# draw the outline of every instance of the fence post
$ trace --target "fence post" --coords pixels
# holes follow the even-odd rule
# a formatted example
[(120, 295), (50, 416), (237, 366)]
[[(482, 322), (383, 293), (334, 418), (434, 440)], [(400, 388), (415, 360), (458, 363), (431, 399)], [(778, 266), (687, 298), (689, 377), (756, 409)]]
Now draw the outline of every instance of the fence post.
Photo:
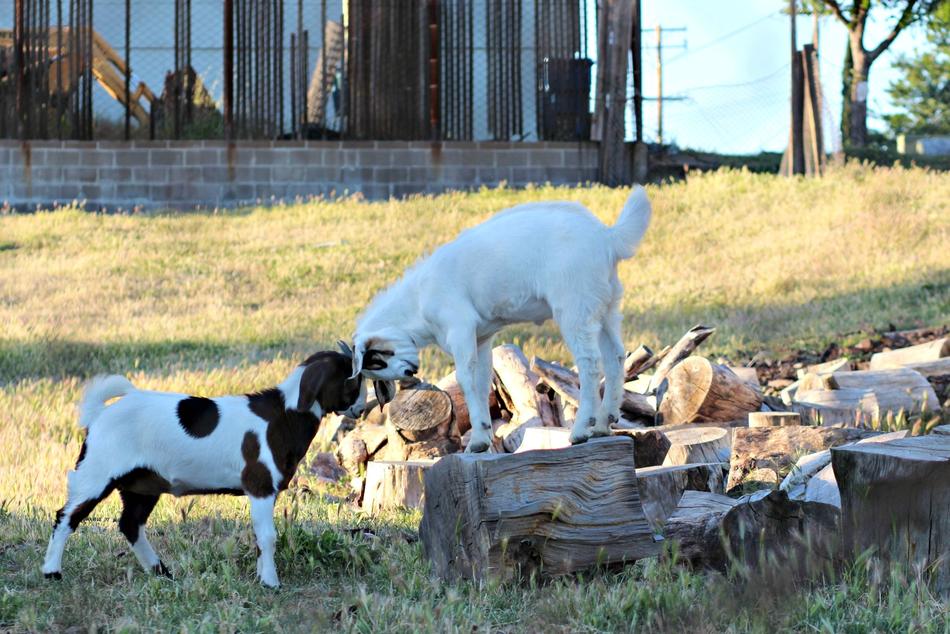
[(599, 151), (600, 180), (607, 185), (619, 185), (625, 181), (625, 153), (624, 134), (626, 102), (626, 84), (627, 54), (630, 47), (633, 16), (633, 8), (629, 0), (607, 0), (604, 5), (605, 13), (598, 28), (606, 29), (606, 33), (600, 39), (605, 42), (606, 54), (604, 58), (605, 65), (602, 88), (603, 97), (598, 102), (603, 106), (598, 118), (601, 123), (601, 137)]

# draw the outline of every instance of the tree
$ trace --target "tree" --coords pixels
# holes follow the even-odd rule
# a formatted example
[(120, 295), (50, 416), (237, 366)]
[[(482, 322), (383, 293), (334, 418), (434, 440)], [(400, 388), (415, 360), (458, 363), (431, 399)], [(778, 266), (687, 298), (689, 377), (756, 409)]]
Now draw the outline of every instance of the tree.
[(950, 2), (944, 4), (934, 15), (928, 27), (927, 38), (932, 47), (914, 57), (901, 56), (893, 65), (902, 72), (902, 78), (891, 84), (888, 92), (895, 106), (902, 111), (884, 117), (892, 134), (950, 134)]
[[(847, 29), (849, 34), (850, 72), (850, 90), (843, 104), (843, 127), (848, 133), (842, 138), (847, 146), (864, 147), (868, 141), (867, 118), (867, 102), (868, 82), (871, 66), (880, 56), (907, 27), (929, 16), (947, 0), (878, 0), (876, 4), (874, 0), (854, 0), (847, 2), (836, 0), (816, 0), (824, 5)], [(864, 41), (865, 30), (870, 13), (875, 6), (880, 9), (895, 11), (898, 16), (887, 36), (872, 48), (867, 48)]]

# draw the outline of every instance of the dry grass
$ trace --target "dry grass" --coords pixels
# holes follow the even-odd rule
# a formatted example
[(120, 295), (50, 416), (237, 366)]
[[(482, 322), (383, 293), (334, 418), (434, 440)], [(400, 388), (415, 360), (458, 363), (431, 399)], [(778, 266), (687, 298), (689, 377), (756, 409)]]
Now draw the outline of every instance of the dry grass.
[[(371, 204), (350, 200), (216, 214), (104, 216), (69, 210), (0, 218), (0, 627), (48, 629), (97, 624), (110, 629), (265, 630), (471, 630), (472, 626), (500, 630), (595, 631), (640, 629), (710, 631), (786, 628), (834, 631), (901, 630), (948, 631), (945, 608), (909, 581), (887, 578), (873, 587), (856, 571), (839, 582), (799, 591), (798, 598), (775, 609), (723, 601), (725, 582), (650, 562), (622, 572), (561, 581), (541, 589), (442, 585), (430, 580), (418, 545), (405, 543), (419, 517), (411, 514), (368, 519), (327, 499), (296, 493), (282, 497), (280, 512), (297, 520), (283, 525), (279, 562), (286, 587), (277, 594), (261, 590), (253, 581), (253, 544), (242, 499), (164, 499), (153, 517), (156, 546), (177, 575), (176, 582), (148, 578), (139, 570), (113, 523), (119, 505), (111, 499), (71, 541), (65, 560), (66, 582), (48, 585), (38, 572), (53, 513), (62, 502), (66, 473), (80, 447), (73, 411), (83, 378), (102, 371), (127, 373), (141, 386), (206, 394), (242, 392), (271, 385), (303, 354), (348, 336), (360, 307), (418, 257), (504, 206), (527, 200), (566, 198), (582, 201), (606, 221), (614, 220), (628, 192), (595, 187), (587, 189), (494, 190)], [(815, 347), (864, 327), (936, 325), (950, 321), (950, 176), (921, 170), (879, 169), (851, 165), (820, 181), (789, 180), (740, 172), (722, 172), (650, 189), (656, 215), (640, 254), (620, 267), (626, 288), (625, 335), (630, 344), (668, 342), (699, 321), (720, 327), (706, 351), (739, 360), (761, 350), (773, 355), (797, 346)], [(519, 342), (529, 353), (568, 360), (553, 325), (508, 328), (499, 340)], [(423, 374), (437, 378), (449, 367), (445, 356), (430, 350), (423, 355)], [(379, 539), (352, 538), (344, 528), (372, 525)]]

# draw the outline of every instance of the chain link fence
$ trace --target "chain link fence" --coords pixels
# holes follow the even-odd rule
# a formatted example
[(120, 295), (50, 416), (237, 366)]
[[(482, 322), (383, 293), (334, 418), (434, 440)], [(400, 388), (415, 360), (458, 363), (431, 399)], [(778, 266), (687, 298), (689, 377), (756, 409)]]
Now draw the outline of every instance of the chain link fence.
[(31, 139), (309, 139), (570, 141), (589, 139), (596, 22), (594, 3), (581, 0), (0, 0), (0, 137)]

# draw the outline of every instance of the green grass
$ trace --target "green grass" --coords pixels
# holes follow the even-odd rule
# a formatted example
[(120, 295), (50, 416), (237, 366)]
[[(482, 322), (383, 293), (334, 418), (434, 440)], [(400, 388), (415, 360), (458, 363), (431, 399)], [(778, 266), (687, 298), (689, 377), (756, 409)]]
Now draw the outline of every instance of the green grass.
[[(361, 306), (421, 255), (505, 206), (527, 200), (567, 198), (584, 202), (604, 220), (614, 221), (627, 191), (541, 187), (522, 191), (496, 190), (376, 203), (349, 200), (211, 214), (95, 215), (68, 210), (0, 218), (0, 630), (68, 629), (235, 631), (277, 630), (404, 631), (775, 631), (949, 631), (947, 608), (911, 579), (861, 562), (830, 581), (772, 591), (651, 561), (613, 572), (600, 571), (535, 587), (434, 582), (415, 537), (418, 513), (365, 517), (329, 495), (290, 491), (279, 500), (279, 568), (284, 586), (278, 593), (264, 590), (254, 582), (254, 546), (244, 500), (233, 498), (164, 498), (150, 521), (154, 545), (177, 576), (174, 582), (145, 576), (115, 526), (118, 500), (103, 503), (67, 546), (62, 584), (47, 583), (38, 572), (53, 518), (81, 443), (74, 410), (84, 378), (100, 372), (125, 372), (139, 386), (204, 394), (241, 393), (271, 385), (304, 355), (349, 335)], [(772, 356), (797, 347), (818, 348), (869, 326), (909, 328), (950, 322), (950, 174), (849, 165), (820, 180), (793, 180), (728, 170), (650, 189), (655, 219), (639, 254), (619, 269), (626, 288), (624, 332), (629, 345), (669, 343), (698, 321), (719, 327), (704, 352), (740, 362), (761, 351)], [(570, 360), (554, 326), (509, 328), (499, 338), (555, 360)], [(423, 354), (423, 374), (436, 379), (450, 366), (447, 357), (430, 349)]]

